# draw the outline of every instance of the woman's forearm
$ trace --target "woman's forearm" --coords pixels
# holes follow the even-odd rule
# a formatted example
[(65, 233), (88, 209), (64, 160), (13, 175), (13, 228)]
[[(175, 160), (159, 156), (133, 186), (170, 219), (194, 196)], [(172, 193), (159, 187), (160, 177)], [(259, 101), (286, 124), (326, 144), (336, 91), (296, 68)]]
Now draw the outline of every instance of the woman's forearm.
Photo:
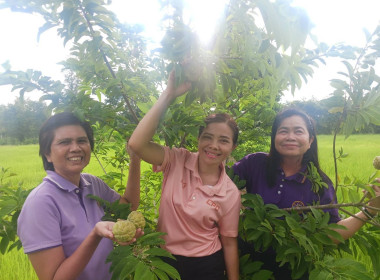
[(138, 208), (140, 199), (140, 184), (141, 160), (137, 156), (132, 153), (130, 155), (129, 173), (126, 188), (124, 193), (120, 201), (122, 203), (131, 203), (131, 208), (132, 210), (136, 210)]
[(228, 280), (238, 280), (239, 278), (239, 264), (238, 251), (237, 238), (235, 237), (229, 237), (221, 236), (222, 248), (223, 248), (224, 256), (225, 263), (227, 272)]
[(89, 235), (85, 239), (70, 257), (66, 258), (62, 246), (55, 247), (28, 254), (30, 260), (32, 265), (35, 270), (37, 275), (40, 280), (58, 280), (62, 279), (66, 280), (75, 279), (80, 275), (90, 260), (98, 245), (102, 238), (96, 232), (94, 228)]
[[(345, 240), (351, 237), (366, 223), (361, 220), (365, 221), (369, 219), (367, 218), (363, 212), (358, 212), (355, 216), (359, 218), (349, 217), (345, 219), (338, 222), (337, 224), (341, 225), (346, 227), (348, 229), (334, 229), (339, 233), (340, 233), (344, 240)], [(361, 218), (362, 220), (357, 219)]]
[(160, 119), (170, 104), (172, 99), (163, 93), (158, 100), (142, 119), (135, 129), (133, 133), (128, 142), (128, 148), (134, 152), (142, 159), (152, 164), (160, 165), (162, 163), (164, 154), (162, 147), (150, 141), (155, 133), (159, 124)]
[(153, 106), (143, 118), (137, 126), (128, 142), (128, 147), (142, 159), (152, 164), (158, 165), (162, 164), (164, 157), (164, 151), (161, 145), (150, 142), (155, 133), (159, 124), (161, 118), (173, 100), (186, 92), (191, 88), (191, 83), (185, 82), (176, 87), (175, 82), (175, 73), (171, 72), (169, 76), (167, 87)]

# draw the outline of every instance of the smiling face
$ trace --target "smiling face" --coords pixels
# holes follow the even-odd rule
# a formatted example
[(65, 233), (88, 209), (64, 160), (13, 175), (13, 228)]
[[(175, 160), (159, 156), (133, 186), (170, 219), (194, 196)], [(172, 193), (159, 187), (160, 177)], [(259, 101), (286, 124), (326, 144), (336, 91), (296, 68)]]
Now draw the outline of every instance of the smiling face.
[(199, 162), (208, 165), (212, 165), (219, 166), (231, 153), (234, 150), (235, 146), (233, 142), (233, 132), (231, 128), (225, 123), (219, 123), (215, 122), (207, 125), (204, 129), (199, 137), (198, 142)]
[(275, 138), (275, 148), (282, 158), (290, 158), (302, 160), (303, 156), (310, 147), (314, 139), (310, 135), (307, 128), (306, 124), (303, 118), (297, 115), (292, 116), (284, 119), (279, 126), (276, 133)]
[(60, 127), (55, 130), (54, 138), (51, 145), (51, 152), (45, 155), (48, 162), (51, 162), (54, 166), (55, 172), (71, 182), (77, 185), (79, 184), (80, 173), (89, 163), (91, 155), (91, 148), (89, 140), (85, 131), (80, 125), (69, 125)]

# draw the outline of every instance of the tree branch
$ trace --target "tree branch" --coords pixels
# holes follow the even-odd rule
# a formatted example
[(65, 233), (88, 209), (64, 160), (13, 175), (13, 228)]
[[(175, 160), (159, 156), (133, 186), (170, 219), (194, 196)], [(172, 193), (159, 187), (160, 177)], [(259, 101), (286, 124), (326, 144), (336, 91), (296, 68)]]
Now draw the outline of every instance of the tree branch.
[(360, 202), (358, 203), (352, 203), (332, 204), (319, 205), (307, 206), (299, 207), (283, 208), (281, 209), (289, 212), (294, 211), (309, 211), (312, 209), (334, 209), (338, 208), (341, 211), (366, 223), (369, 223), (375, 226), (380, 227), (380, 224), (376, 222), (375, 223), (367, 220), (364, 220), (354, 214), (351, 213), (343, 208), (344, 207), (356, 207), (360, 209), (363, 207), (374, 210), (379, 211), (380, 211), (380, 208), (377, 208), (369, 205), (365, 203)]
[[(129, 110), (130, 111), (135, 122), (137, 125), (139, 122), (139, 120), (137, 116), (130, 103), (126, 94), (126, 90), (124, 85), (121, 81), (120, 83), (122, 91), (122, 96)], [(112, 77), (115, 79), (117, 78), (115, 73), (102, 47), (100, 46), (99, 45), (99, 50), (106, 65)], [(95, 37), (94, 34), (95, 34), (91, 23), (88, 18), (84, 7), (82, 5), (80, 8), (82, 12), (84, 18), (87, 24), (90, 31), (90, 33), (93, 39)]]

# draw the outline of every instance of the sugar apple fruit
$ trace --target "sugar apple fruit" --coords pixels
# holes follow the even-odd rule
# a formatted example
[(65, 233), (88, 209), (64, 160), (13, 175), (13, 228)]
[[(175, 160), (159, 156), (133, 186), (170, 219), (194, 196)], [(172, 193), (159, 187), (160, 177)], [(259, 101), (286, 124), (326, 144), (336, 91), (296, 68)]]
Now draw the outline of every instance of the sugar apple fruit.
[(373, 165), (375, 169), (380, 170), (380, 156), (376, 156), (373, 161)]
[(145, 219), (142, 213), (137, 211), (133, 211), (129, 214), (128, 219), (128, 220), (132, 222), (135, 226), (137, 228), (139, 228), (144, 229), (145, 225), (146, 224)]
[(191, 60), (193, 61), (188, 62), (183, 65), (183, 70), (186, 80), (191, 81), (189, 82), (194, 82), (199, 80), (202, 74), (203, 69), (201, 68), (203, 67), (201, 62), (199, 60), (195, 59)]
[(112, 230), (114, 235), (117, 241), (122, 242), (127, 242), (131, 241), (134, 237), (136, 233), (136, 228), (134, 224), (131, 221), (118, 219), (116, 223), (114, 225)]

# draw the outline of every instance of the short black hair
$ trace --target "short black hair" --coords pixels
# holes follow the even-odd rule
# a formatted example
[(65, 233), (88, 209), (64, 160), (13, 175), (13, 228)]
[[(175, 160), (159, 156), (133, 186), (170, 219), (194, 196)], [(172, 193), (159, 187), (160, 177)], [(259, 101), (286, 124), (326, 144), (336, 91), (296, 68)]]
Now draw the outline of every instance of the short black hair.
[(92, 152), (94, 148), (94, 136), (92, 127), (89, 123), (78, 118), (77, 116), (70, 112), (61, 112), (63, 113), (58, 113), (52, 116), (44, 122), (40, 129), (39, 136), (39, 155), (42, 157), (44, 169), (53, 171), (55, 170), (53, 164), (47, 160), (46, 155), (50, 154), (51, 150), (51, 146), (54, 138), (56, 129), (57, 129), (63, 126), (72, 125), (78, 125), (82, 127), (85, 131), (90, 143)]

